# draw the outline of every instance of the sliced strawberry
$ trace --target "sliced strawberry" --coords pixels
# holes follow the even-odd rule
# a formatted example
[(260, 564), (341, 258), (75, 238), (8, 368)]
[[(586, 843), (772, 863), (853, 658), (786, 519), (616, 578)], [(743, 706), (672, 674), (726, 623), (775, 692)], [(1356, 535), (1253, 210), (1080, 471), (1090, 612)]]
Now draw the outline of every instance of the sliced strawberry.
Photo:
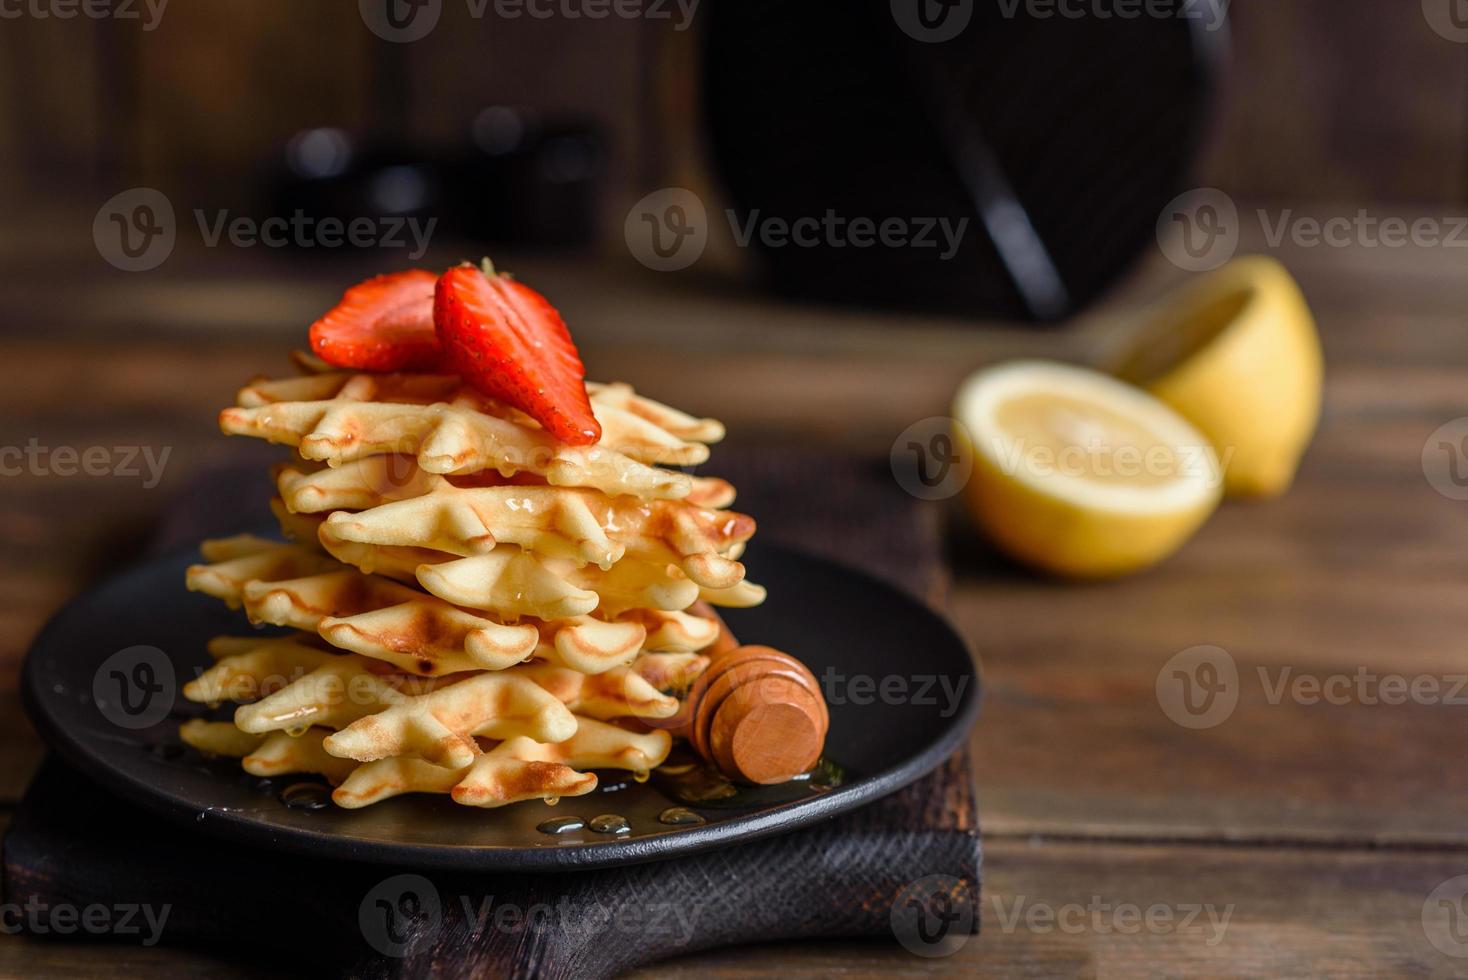
[(433, 313), (439, 339), (449, 364), (477, 390), (527, 412), (558, 440), (571, 445), (587, 445), (599, 441), (602, 431), (592, 411), (584, 381), (585, 369), (561, 315), (539, 293), (506, 275), (500, 275), (486, 262), (483, 270), (467, 263), (447, 270), (437, 283)]
[(433, 296), (437, 276), (425, 270), (408, 270), (369, 279), (348, 289), (339, 303), (309, 328), (312, 351), (335, 367), (372, 371), (433, 370), (443, 361), (433, 321)]

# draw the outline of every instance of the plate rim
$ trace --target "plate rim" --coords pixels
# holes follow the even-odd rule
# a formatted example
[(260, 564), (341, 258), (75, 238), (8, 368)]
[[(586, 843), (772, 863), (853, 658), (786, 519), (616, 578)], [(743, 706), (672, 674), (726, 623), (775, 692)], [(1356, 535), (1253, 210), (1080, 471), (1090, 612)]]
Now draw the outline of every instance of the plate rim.
[(944, 615), (898, 585), (853, 565), (776, 540), (761, 541), (761, 552), (792, 554), (896, 594), (931, 618), (967, 654), (972, 678), (961, 705), (937, 738), (898, 764), (802, 800), (784, 804), (746, 817), (738, 817), (649, 837), (540, 848), (513, 848), (358, 840), (325, 831), (264, 825), (244, 813), (187, 805), (142, 777), (111, 765), (51, 717), (43, 705), (38, 651), (82, 602), (146, 568), (179, 561), (196, 552), (196, 547), (180, 548), (133, 562), (78, 592), (49, 618), (28, 646), (19, 676), (23, 708), (49, 751), (55, 751), (73, 768), (122, 798), (183, 827), (191, 828), (221, 839), (282, 852), (383, 866), (451, 871), (562, 873), (616, 867), (673, 859), (744, 843), (809, 826), (888, 796), (933, 771), (962, 746), (977, 719), (983, 696), (983, 671), (975, 650)]

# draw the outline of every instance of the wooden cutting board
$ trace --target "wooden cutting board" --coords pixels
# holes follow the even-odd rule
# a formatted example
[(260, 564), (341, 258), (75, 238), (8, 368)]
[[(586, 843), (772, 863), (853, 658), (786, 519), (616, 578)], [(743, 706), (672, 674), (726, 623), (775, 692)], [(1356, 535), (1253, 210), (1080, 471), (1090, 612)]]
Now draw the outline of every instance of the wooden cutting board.
[[(75, 906), (137, 904), (163, 915), (161, 943), (209, 948), (278, 971), (366, 977), (608, 977), (662, 958), (722, 945), (775, 939), (886, 935), (926, 954), (941, 949), (946, 937), (978, 929), (980, 843), (972, 775), (962, 752), (926, 778), (868, 807), (797, 832), (687, 858), (587, 873), (530, 875), (416, 874), (413, 869), (307, 860), (185, 833), (109, 795), (52, 758), (29, 789), (4, 840), (3, 883), (6, 902)], [(842, 459), (767, 452), (734, 456), (721, 470), (752, 490), (742, 498), (776, 535), (869, 568), (916, 592), (932, 597), (942, 576), (932, 521), (881, 469)], [(160, 536), (162, 548), (220, 530), (209, 514), (250, 514), (251, 505), (219, 506), (222, 498), (258, 489), (249, 475), (226, 471), (186, 498), (211, 502), (207, 510), (180, 509)], [(143, 926), (120, 941), (144, 941), (151, 930)]]

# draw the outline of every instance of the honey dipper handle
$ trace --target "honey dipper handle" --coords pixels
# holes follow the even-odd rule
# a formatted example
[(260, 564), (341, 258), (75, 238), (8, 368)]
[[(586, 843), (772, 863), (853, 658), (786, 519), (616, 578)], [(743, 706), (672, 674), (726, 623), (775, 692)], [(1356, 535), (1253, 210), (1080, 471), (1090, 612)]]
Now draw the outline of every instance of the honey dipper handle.
[(761, 784), (781, 783), (809, 770), (819, 759), (829, 725), (829, 714), (817, 680), (802, 663), (787, 653), (763, 646), (734, 646), (714, 653), (714, 660), (693, 686), (683, 713), (688, 722), (681, 732), (699, 755), (731, 779)]

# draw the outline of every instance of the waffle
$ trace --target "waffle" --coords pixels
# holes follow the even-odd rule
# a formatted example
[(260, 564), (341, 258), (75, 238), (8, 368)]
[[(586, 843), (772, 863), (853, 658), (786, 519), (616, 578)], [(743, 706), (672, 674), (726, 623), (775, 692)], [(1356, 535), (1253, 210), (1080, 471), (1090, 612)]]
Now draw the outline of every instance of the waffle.
[[(565, 720), (538, 695), (524, 692), (526, 682), (543, 690), (573, 713), (597, 719), (671, 717), (678, 709), (678, 701), (663, 691), (684, 690), (709, 662), (697, 654), (643, 654), (630, 666), (592, 675), (540, 661), (499, 672), (428, 679), (384, 670), (382, 663), (353, 654), (336, 653), (313, 645), (307, 637), (297, 634), (269, 639), (218, 637), (208, 645), (216, 663), (184, 686), (183, 693), (190, 701), (213, 704), (227, 701), (241, 703), (234, 716), (234, 727), (250, 736), (279, 731), (297, 735), (310, 726), (339, 731), (364, 718), (399, 706), (408, 717), (425, 710), (438, 716), (457, 717), (446, 705), (461, 705), (465, 698), (480, 697), (478, 709), (486, 712), (518, 710), (539, 706), (550, 724)], [(485, 687), (471, 687), (449, 693), (456, 685), (467, 683), (466, 679), (503, 678), (491, 693), (501, 700), (493, 705)], [(475, 728), (459, 732), (459, 736), (492, 735), (504, 728)], [(536, 729), (551, 735), (564, 729)]]
[(454, 770), (414, 758), (390, 758), (363, 764), (329, 755), (323, 745), (330, 732), (313, 727), (297, 738), (279, 732), (267, 736), (247, 735), (228, 723), (191, 720), (180, 727), (181, 739), (203, 752), (242, 759), (242, 767), (251, 774), (266, 777), (307, 773), (321, 774), (337, 787), (332, 800), (342, 807), (358, 808), (409, 792), (448, 793), (459, 804), (488, 808), (533, 799), (557, 800), (561, 797), (583, 795), (597, 787), (597, 777), (580, 769), (622, 769), (641, 774), (649, 771), (665, 759), (672, 741), (665, 732), (636, 733), (592, 719), (578, 719), (576, 734), (559, 744), (544, 744), (522, 737), (506, 740), (477, 753), (468, 765)]
[[(453, 375), (330, 372), (282, 380), (257, 380), (239, 391), (236, 406), (250, 408), (281, 404), (316, 403), (328, 401), (424, 405), (445, 404), (468, 409), (528, 428), (539, 428), (526, 414), (483, 395)], [(724, 428), (717, 420), (695, 418), (637, 394), (629, 384), (586, 384), (593, 412), (602, 428), (602, 442), (641, 462), (675, 466), (696, 465), (709, 459), (708, 445), (724, 439)]]
[(573, 447), (557, 442), (525, 416), (463, 386), (455, 376), (319, 374), (281, 381), (261, 381), (240, 391), (238, 405), (221, 411), (218, 422), (225, 434), (250, 436), (295, 447), (303, 458), (336, 465), (374, 455), (407, 453), (416, 457), (419, 468), (432, 474), (462, 474), (494, 469), (504, 477), (530, 473), (558, 486), (589, 487), (611, 494), (674, 499), (687, 496), (693, 487), (690, 477), (652, 464), (691, 465), (707, 460), (708, 445), (690, 437), (714, 441), (723, 435), (722, 426), (711, 420), (698, 420), (636, 395), (626, 386), (597, 386), (592, 408), (603, 425), (602, 441), (590, 447)]
[(682, 413), (619, 384), (586, 386), (603, 437), (592, 447), (561, 444), (528, 415), (477, 391), (451, 374), (342, 372), (301, 354), (298, 378), (253, 381), (219, 417), (222, 430), (293, 447), (292, 459), (273, 468), (273, 509), (288, 543), (246, 535), (203, 543), (203, 561), (187, 569), (187, 586), (243, 609), (253, 623), (288, 628), (289, 635), (217, 638), (208, 645), (214, 663), (184, 685), (184, 697), (201, 704), (234, 704), (233, 721), (188, 721), (179, 736), (200, 751), (236, 758), (255, 776), (317, 773), (335, 786), (334, 802), (352, 809), (405, 793), (438, 793), (476, 808), (586, 794), (598, 785), (589, 768), (620, 768), (644, 776), (664, 760), (688, 708), (682, 701), (711, 660), (699, 652), (721, 641), (721, 624), (708, 605), (750, 606), (765, 598), (739, 561), (755, 521), (730, 509), (735, 489), (726, 481), (671, 470), (703, 463), (724, 433), (722, 424)]
[[(298, 457), (293, 463), (277, 465), (272, 472), (278, 491), (290, 510), (296, 513), (318, 513), (336, 510), (363, 510), (389, 502), (417, 497), (441, 488), (452, 487), (470, 488), (515, 485), (545, 485), (544, 481), (532, 475), (520, 474), (506, 477), (493, 470), (457, 475), (429, 473), (418, 466), (415, 456), (402, 454), (386, 454), (366, 457), (332, 466)], [(733, 505), (736, 490), (728, 481), (715, 477), (690, 477), (690, 490), (683, 500), (698, 507), (720, 509)]]
[(576, 734), (562, 743), (544, 744), (521, 738), (504, 741), (475, 757), (465, 768), (447, 769), (410, 758), (390, 758), (358, 766), (333, 794), (333, 801), (346, 808), (362, 807), (399, 794), (415, 792), (448, 793), (459, 804), (488, 808), (531, 799), (544, 799), (550, 802), (591, 792), (599, 782), (594, 774), (577, 771), (591, 768), (628, 770), (642, 776), (664, 761), (672, 743), (666, 732), (634, 733), (611, 724), (579, 718)]
[(590, 674), (629, 663), (640, 650), (697, 651), (717, 639), (718, 623), (683, 612), (633, 609), (610, 621), (583, 616), (552, 621), (529, 620), (508, 624), (474, 613), (390, 579), (358, 572), (301, 546), (244, 536), (203, 543), (202, 552), (211, 563), (191, 566), (185, 579), (188, 586), (244, 608), (252, 621), (317, 633), (334, 646), (385, 662), (410, 673), (433, 676), (474, 669), (499, 670), (537, 656)]
[(285, 733), (253, 734), (243, 732), (231, 723), (194, 719), (181, 724), (179, 731), (181, 740), (204, 753), (242, 759), (242, 768), (253, 775), (267, 777), (306, 773), (323, 775), (334, 785), (344, 781), (360, 763), (331, 756), (322, 747), (322, 740), (328, 732), (324, 729), (309, 729), (296, 738)]
[(651, 564), (673, 564), (700, 586), (716, 589), (732, 588), (744, 579), (744, 567), (726, 554), (754, 535), (754, 520), (738, 513), (696, 507), (679, 501), (642, 501), (627, 496), (613, 498), (587, 491), (553, 487), (488, 487), (470, 489), (450, 488), (352, 513), (337, 510), (324, 524), (335, 540), (385, 546), (417, 546), (466, 557), (488, 553), (501, 544), (513, 544), (543, 557), (593, 564), (605, 570), (626, 556)]

